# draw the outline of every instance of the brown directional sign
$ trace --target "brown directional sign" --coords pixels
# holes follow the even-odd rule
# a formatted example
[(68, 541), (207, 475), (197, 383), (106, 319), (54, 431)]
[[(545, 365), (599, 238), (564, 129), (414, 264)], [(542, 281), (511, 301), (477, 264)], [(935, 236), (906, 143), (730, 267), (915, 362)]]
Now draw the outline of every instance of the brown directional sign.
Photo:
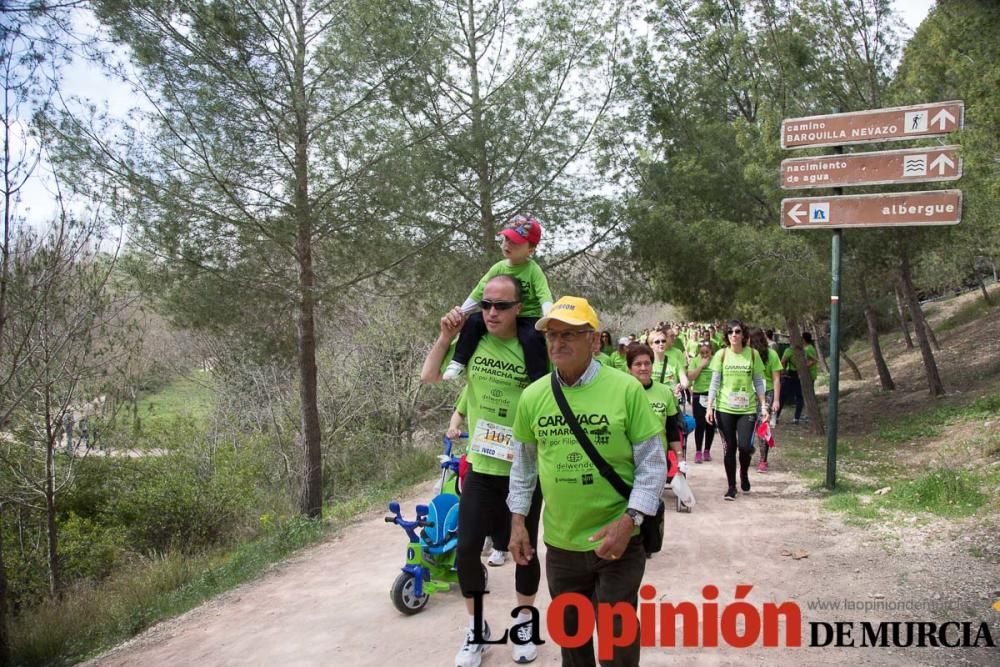
[(782, 162), (782, 188), (787, 189), (929, 182), (958, 180), (962, 175), (962, 161), (958, 154), (959, 146), (948, 146), (937, 148), (924, 148), (836, 155), (817, 157), (787, 159)]
[(962, 128), (964, 124), (964, 102), (960, 101), (943, 102), (827, 115), (785, 119), (782, 124), (781, 147), (787, 149), (907, 140), (925, 137), (942, 136)]
[(783, 198), (781, 224), (785, 228), (826, 229), (864, 227), (879, 227), (945, 225), (956, 225), (961, 221), (962, 190), (946, 190), (820, 197)]

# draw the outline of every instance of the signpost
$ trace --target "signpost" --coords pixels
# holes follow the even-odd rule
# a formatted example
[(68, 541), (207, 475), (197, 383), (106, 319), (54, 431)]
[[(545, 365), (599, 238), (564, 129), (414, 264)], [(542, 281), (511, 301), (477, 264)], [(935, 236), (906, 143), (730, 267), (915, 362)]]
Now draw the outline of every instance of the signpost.
[(789, 119), (785, 119), (782, 124), (781, 146), (785, 149), (837, 146), (862, 143), (873, 143), (943, 136), (964, 127), (964, 102), (960, 101), (945, 102)]
[(829, 229), (833, 231), (831, 270), (831, 331), (829, 421), (827, 454), (826, 487), (832, 490), (835, 486), (839, 388), (839, 355), (840, 251), (842, 230), (846, 228), (945, 225), (960, 224), (962, 209), (962, 192), (958, 189), (857, 195), (842, 195), (842, 188), (851, 186), (952, 181), (962, 177), (963, 165), (956, 146), (933, 147), (890, 151), (844, 154), (843, 145), (886, 142), (944, 136), (964, 127), (964, 101), (949, 101), (918, 105), (787, 119), (782, 122), (781, 146), (786, 149), (834, 147), (834, 154), (818, 157), (787, 159), (782, 162), (781, 187), (785, 189), (834, 188), (833, 196), (787, 198), (782, 200), (780, 225), (786, 229)]
[(877, 152), (857, 153), (829, 156), (787, 159), (781, 162), (782, 176), (782, 188), (787, 189), (802, 189), (822, 187), (842, 187), (868, 185), (914, 183), (957, 180), (962, 176), (963, 162), (958, 154), (959, 146), (948, 146), (939, 148), (924, 148)]
[(781, 224), (783, 228), (836, 229), (859, 227), (878, 227), (944, 225), (954, 225), (960, 223), (962, 207), (962, 190), (946, 190), (858, 195), (789, 198), (782, 200), (782, 217)]

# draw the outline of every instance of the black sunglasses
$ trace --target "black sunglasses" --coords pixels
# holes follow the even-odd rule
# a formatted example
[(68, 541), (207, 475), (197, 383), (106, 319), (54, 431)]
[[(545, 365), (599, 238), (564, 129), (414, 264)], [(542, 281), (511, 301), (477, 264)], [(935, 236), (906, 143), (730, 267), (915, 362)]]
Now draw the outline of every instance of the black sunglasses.
[(727, 330), (727, 335), (738, 334), (742, 334), (742, 329), (729, 329), (731, 330)]
[(485, 312), (493, 308), (499, 311), (505, 311), (515, 306), (519, 302), (515, 301), (497, 301), (483, 300), (479, 302), (480, 309)]

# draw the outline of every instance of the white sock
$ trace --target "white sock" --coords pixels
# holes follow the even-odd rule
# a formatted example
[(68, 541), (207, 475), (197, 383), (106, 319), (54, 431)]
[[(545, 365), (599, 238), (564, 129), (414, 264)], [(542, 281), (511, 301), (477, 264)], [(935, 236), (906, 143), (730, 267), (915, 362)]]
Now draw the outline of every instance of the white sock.
[(515, 619), (515, 624), (521, 624), (532, 620), (532, 616), (529, 612), (522, 610), (518, 615), (516, 621)]

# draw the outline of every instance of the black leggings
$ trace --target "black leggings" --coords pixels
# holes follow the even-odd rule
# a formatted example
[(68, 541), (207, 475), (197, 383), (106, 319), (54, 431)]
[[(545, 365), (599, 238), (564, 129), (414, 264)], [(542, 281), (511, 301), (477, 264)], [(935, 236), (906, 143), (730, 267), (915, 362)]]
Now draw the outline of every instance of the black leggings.
[[(485, 536), (500, 533), (509, 535), (511, 515), (506, 502), (509, 488), (509, 477), (480, 474), (470, 468), (465, 477), (460, 503), (456, 564), (461, 592), (466, 597), (471, 597), (471, 593), (485, 591), (485, 582), (482, 570), (481, 552)], [(531, 597), (537, 593), (540, 579), (540, 565), (536, 554), (527, 567), (517, 564), (515, 570), (515, 589), (517, 593)], [(538, 529), (542, 500), (540, 485), (536, 485), (529, 514), (525, 519), (531, 546), (537, 551)]]
[(693, 415), (696, 424), (695, 433), (695, 437), (696, 451), (701, 452), (704, 444), (704, 451), (709, 452), (713, 442), (716, 429), (715, 426), (707, 422), (707, 411), (705, 407), (701, 405), (701, 397), (707, 397), (707, 393), (694, 393), (692, 402), (693, 408)]
[(740, 474), (741, 479), (747, 479), (752, 454), (754, 450), (751, 439), (756, 423), (756, 414), (732, 414), (716, 410), (716, 418), (725, 443), (724, 465), (727, 477), (729, 488), (736, 488), (736, 457), (739, 452)]
[[(532, 382), (548, 373), (548, 362), (547, 349), (543, 334), (533, 328), (539, 318), (529, 317), (517, 317), (517, 336), (524, 353), (526, 374)], [(470, 315), (463, 326), (456, 345), (452, 360), (467, 366), (480, 340), (488, 331), (481, 311)]]

